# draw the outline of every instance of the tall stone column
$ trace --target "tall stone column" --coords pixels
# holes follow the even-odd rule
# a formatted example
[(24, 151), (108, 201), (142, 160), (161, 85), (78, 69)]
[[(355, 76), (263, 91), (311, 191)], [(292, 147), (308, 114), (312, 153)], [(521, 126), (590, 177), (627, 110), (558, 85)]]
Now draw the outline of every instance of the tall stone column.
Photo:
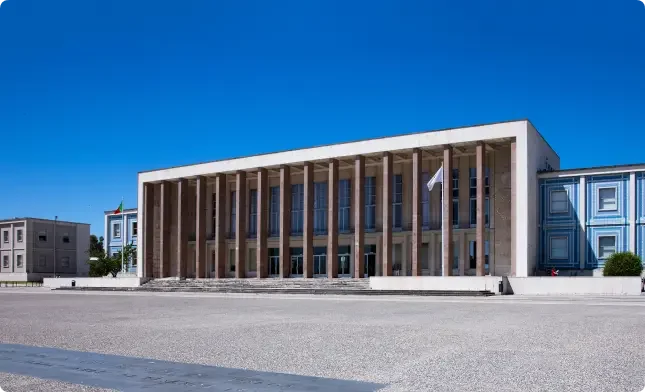
[(328, 181), (328, 234), (327, 257), (327, 272), (330, 279), (338, 277), (338, 212), (339, 186), (338, 188), (339, 179), (338, 160), (334, 159), (329, 160)]
[(412, 276), (421, 276), (422, 272), (422, 262), (421, 257), (422, 237), (422, 187), (425, 185), (421, 183), (422, 167), (422, 152), (418, 149), (414, 149), (412, 153), (412, 242)]
[(452, 185), (453, 151), (451, 146), (445, 146), (443, 156), (443, 181), (442, 186), (444, 198), (442, 201), (443, 215), (442, 228), (443, 226), (443, 240), (442, 244), (443, 250), (443, 258), (442, 262), (443, 270), (443, 276), (448, 276), (452, 275), (453, 252), (453, 231), (452, 222), (453, 218), (452, 203)]
[(161, 191), (160, 206), (160, 245), (159, 268), (159, 278), (169, 277), (171, 273), (170, 268), (170, 249), (171, 241), (170, 237), (171, 207), (171, 189), (172, 183), (165, 181), (160, 184)]
[(383, 267), (382, 276), (392, 276), (392, 223), (392, 217), (393, 169), (392, 154), (389, 152), (384, 152), (382, 158), (382, 173), (383, 177), (382, 184), (382, 231), (383, 235), (382, 244), (382, 262)]
[(206, 222), (208, 218), (207, 213), (207, 181), (206, 177), (198, 176), (196, 182), (196, 230), (195, 257), (196, 261), (195, 270), (196, 278), (206, 278), (206, 261), (207, 257), (206, 234)]
[(365, 160), (363, 156), (356, 156), (354, 164), (354, 278), (363, 278), (365, 269), (364, 264), (364, 239), (365, 217), (365, 198), (364, 194), (365, 180)]
[(226, 245), (225, 241), (226, 237), (226, 185), (227, 179), (225, 174), (217, 174), (215, 178), (215, 218), (215, 242), (216, 250), (214, 263), (215, 265), (215, 276), (218, 280), (226, 277)]
[(514, 139), (511, 143), (510, 160), (511, 188), (511, 220), (510, 224), (511, 228), (511, 276), (516, 276), (517, 272), (516, 249), (517, 240), (516, 237), (516, 229), (517, 225), (516, 221), (517, 213), (516, 188), (517, 183), (516, 150), (516, 142)]
[(284, 165), (280, 167), (280, 236), (279, 245), (280, 267), (280, 275), (282, 278), (286, 278), (290, 276), (290, 245), (291, 223), (291, 175), (289, 166)]
[(304, 208), (303, 231), (303, 274), (305, 278), (313, 278), (313, 209), (314, 187), (313, 176), (314, 178), (313, 164), (309, 162), (304, 162)]
[(143, 226), (138, 229), (143, 231), (143, 237), (144, 257), (143, 263), (144, 271), (143, 276), (149, 278), (153, 278), (154, 268), (154, 233), (155, 229), (154, 222), (154, 191), (155, 185), (151, 183), (144, 183), (144, 203)]
[(186, 275), (187, 270), (186, 263), (188, 243), (188, 236), (186, 220), (187, 210), (187, 202), (188, 184), (187, 180), (182, 178), (177, 183), (177, 220), (176, 229), (177, 233), (176, 240), (176, 255), (177, 261), (176, 266), (175, 276), (181, 279), (186, 278), (187, 274)]
[(484, 192), (485, 184), (485, 146), (483, 142), (478, 142), (476, 148), (476, 218), (476, 276), (485, 276), (485, 196)]
[(236, 226), (235, 245), (235, 275), (237, 279), (246, 278), (246, 243), (247, 237), (246, 224), (247, 220), (246, 191), (246, 172), (242, 171), (238, 171), (236, 174), (236, 211), (235, 222)]
[(268, 206), (268, 201), (270, 196), (269, 187), (269, 182), (266, 168), (259, 168), (257, 174), (257, 247), (256, 252), (257, 278), (266, 278), (268, 275), (268, 258), (267, 239), (269, 227), (268, 219), (269, 215)]

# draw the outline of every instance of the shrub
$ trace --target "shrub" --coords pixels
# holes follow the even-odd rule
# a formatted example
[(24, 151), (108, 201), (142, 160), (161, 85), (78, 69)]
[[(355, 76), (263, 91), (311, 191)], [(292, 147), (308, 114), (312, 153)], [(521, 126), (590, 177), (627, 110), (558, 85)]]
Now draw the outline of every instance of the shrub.
[(641, 276), (643, 269), (642, 261), (640, 257), (630, 252), (620, 252), (612, 254), (606, 261), (603, 272), (604, 276)]

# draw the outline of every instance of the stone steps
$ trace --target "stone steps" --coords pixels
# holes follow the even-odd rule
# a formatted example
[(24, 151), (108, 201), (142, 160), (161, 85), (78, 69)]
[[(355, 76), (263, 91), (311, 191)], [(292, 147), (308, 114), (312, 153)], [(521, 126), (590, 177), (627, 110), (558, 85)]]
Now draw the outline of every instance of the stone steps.
[(254, 279), (202, 279), (196, 280), (192, 279), (180, 280), (153, 280), (143, 285), (142, 288), (150, 289), (155, 288), (192, 288), (251, 289), (255, 288), (262, 289), (285, 289), (289, 288), (300, 289), (344, 289), (369, 290), (369, 281), (365, 279), (291, 279)]
[(154, 287), (145, 285), (137, 288), (104, 288), (62, 287), (56, 290), (104, 291), (133, 291), (156, 292), (181, 292), (204, 293), (275, 294), (298, 294), (321, 295), (349, 295), (372, 296), (390, 296), (394, 295), (405, 296), (459, 296), (478, 297), (495, 296), (491, 291), (466, 291), (452, 290), (448, 291), (426, 290), (376, 290), (362, 289), (322, 288), (269, 288), (249, 287), (245, 288), (241, 287)]

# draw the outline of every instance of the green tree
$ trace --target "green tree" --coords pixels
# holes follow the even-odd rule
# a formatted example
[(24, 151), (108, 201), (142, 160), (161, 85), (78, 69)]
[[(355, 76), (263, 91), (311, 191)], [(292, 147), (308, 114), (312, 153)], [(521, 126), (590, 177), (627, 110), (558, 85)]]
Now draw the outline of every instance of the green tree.
[(115, 278), (122, 269), (122, 252), (123, 254), (123, 269), (127, 269), (130, 262), (132, 260), (136, 257), (136, 248), (132, 243), (123, 247), (123, 253), (120, 249), (116, 254), (110, 256), (104, 253), (97, 256), (92, 256), (88, 262), (90, 267), (89, 274), (92, 277), (103, 277), (110, 274)]
[(605, 263), (603, 271), (603, 276), (641, 276), (643, 269), (642, 261), (640, 257), (630, 252), (619, 252), (611, 255)]
[(96, 235), (90, 235), (90, 247), (88, 252), (90, 257), (99, 257), (105, 254), (104, 245), (104, 239), (101, 235), (101, 237), (97, 237)]

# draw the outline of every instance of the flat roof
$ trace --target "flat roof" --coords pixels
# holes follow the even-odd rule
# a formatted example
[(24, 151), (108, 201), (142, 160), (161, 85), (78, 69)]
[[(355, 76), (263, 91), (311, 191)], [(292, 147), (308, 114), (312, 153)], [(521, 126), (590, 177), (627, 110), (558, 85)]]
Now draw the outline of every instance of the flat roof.
[(28, 217), (16, 217), (14, 218), (0, 219), (0, 224), (3, 223), (15, 222), (20, 221), (33, 220), (47, 222), (55, 222), (59, 224), (63, 224), (84, 225), (90, 225), (89, 223), (75, 222), (59, 220), (49, 219), (38, 218)]
[(538, 173), (538, 178), (548, 178), (565, 177), (581, 175), (594, 175), (613, 174), (629, 172), (636, 172), (645, 171), (645, 163), (638, 163), (636, 164), (627, 164), (615, 165), (601, 166), (577, 168), (557, 170)]
[[(438, 132), (477, 127), (487, 126), (525, 121), (532, 124), (528, 118), (524, 118), (520, 119), (495, 122), (452, 127), (432, 130), (416, 131), (407, 133), (403, 133), (377, 137), (373, 138), (357, 139), (349, 141), (311, 146), (291, 149), (268, 152), (256, 154), (232, 157), (181, 165), (172, 166), (140, 171), (138, 172), (139, 174), (184, 167), (234, 160), (266, 155), (300, 151), (310, 149), (340, 145), (373, 141), (403, 136), (408, 136), (422, 134), (432, 132)], [(533, 127), (546, 143), (546, 141), (534, 125)]]
[(274, 168), (284, 165), (296, 164), (308, 161), (313, 162), (337, 158), (347, 158), (358, 155), (364, 155), (368, 156), (388, 151), (396, 152), (418, 148), (429, 150), (438, 149), (443, 145), (452, 145), (457, 146), (470, 144), (481, 140), (486, 141), (501, 141), (510, 139), (528, 130), (528, 124), (538, 134), (537, 130), (528, 119), (523, 119), (460, 127), (446, 128), (438, 130), (417, 132), (346, 142), (260, 154), (164, 168), (153, 170), (138, 172), (138, 182), (155, 182), (180, 178), (187, 178), (218, 173), (232, 173), (242, 170), (252, 170), (259, 167)]
[[(130, 209), (125, 209), (123, 210), (123, 214), (128, 214), (134, 212), (136, 213), (137, 212), (137, 208), (128, 208)], [(115, 210), (107, 210), (103, 212), (106, 214), (104, 215), (121, 215), (121, 213), (115, 213)]]

